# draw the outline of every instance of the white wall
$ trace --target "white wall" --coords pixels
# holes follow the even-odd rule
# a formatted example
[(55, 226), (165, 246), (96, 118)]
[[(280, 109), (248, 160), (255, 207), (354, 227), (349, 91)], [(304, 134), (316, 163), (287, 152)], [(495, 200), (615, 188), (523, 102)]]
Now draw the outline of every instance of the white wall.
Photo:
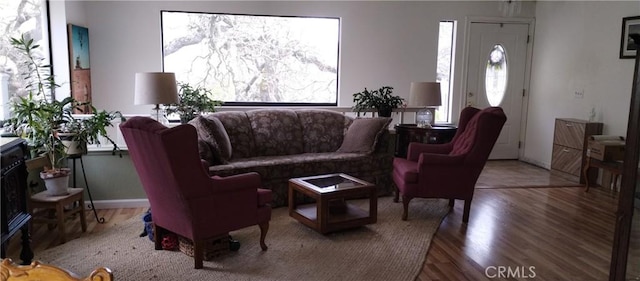
[[(592, 107), (596, 110), (595, 121), (604, 123), (603, 133), (626, 136), (626, 132), (633, 76), (633, 59), (619, 59), (619, 54), (622, 18), (640, 15), (640, 1), (613, 2), (573, 1), (560, 2), (537, 1), (535, 14), (536, 20), (531, 81), (525, 143), (524, 160), (549, 168), (551, 159), (554, 124), (555, 118), (576, 118), (588, 120)], [(584, 98), (575, 98), (575, 91), (583, 91)]]
[[(411, 81), (435, 81), (438, 29), (438, 21), (443, 20), (458, 20), (461, 26), (459, 30), (464, 30), (463, 25), (465, 16), (499, 16), (498, 2), (492, 1), (450, 2), (404, 2), (400, 1), (384, 2), (371, 2), (357, 1), (345, 2), (325, 1), (275, 2), (259, 1), (255, 2), (235, 1), (228, 2), (210, 1), (161, 1), (157, 2), (141, 1), (88, 1), (84, 3), (90, 36), (93, 96), (94, 104), (99, 108), (133, 114), (147, 114), (151, 106), (133, 106), (134, 74), (138, 71), (161, 71), (160, 13), (162, 9), (172, 10), (259, 14), (327, 16), (342, 18), (342, 29), (339, 100), (339, 106), (352, 106), (352, 93), (359, 92), (365, 87), (393, 86), (397, 94), (408, 98), (409, 86)], [(533, 17), (534, 3), (525, 3), (520, 16)], [(460, 100), (456, 97), (454, 113), (455, 118), (459, 109)], [(458, 32), (457, 41), (462, 42), (463, 32)], [(457, 54), (462, 55), (462, 43), (457, 47)], [(455, 81), (456, 91), (460, 91), (460, 81)], [(458, 64), (457, 71), (462, 68)], [(461, 77), (457, 72), (456, 78)]]
[(67, 24), (73, 24), (81, 26), (86, 26), (87, 22), (85, 17), (84, 2), (80, 1), (65, 1), (55, 0), (49, 2), (50, 23), (52, 52), (52, 63), (56, 80), (56, 82), (62, 86), (56, 90), (56, 99), (60, 100), (71, 95), (70, 78), (70, 66), (68, 46)]

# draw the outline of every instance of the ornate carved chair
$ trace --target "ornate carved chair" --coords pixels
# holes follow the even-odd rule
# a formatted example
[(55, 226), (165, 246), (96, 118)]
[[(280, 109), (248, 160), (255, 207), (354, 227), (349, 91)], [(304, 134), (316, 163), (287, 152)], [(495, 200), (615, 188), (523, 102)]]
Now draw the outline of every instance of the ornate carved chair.
[(444, 144), (434, 144), (410, 143), (406, 159), (395, 157), (393, 164), (393, 179), (397, 188), (394, 201), (398, 202), (399, 195), (401, 195), (404, 209), (402, 216), (403, 221), (407, 219), (409, 202), (415, 197), (424, 198), (443, 198), (450, 199), (449, 204), (453, 208), (456, 199), (465, 200), (463, 222), (468, 222), (470, 207), (476, 182), (484, 166), (506, 120), (506, 116), (500, 107), (490, 107), (482, 110), (468, 106), (461, 112), (458, 130), (451, 142)]
[(28, 265), (17, 265), (10, 259), (3, 259), (1, 265), (0, 273), (1, 281), (38, 281), (42, 280), (53, 281), (110, 281), (114, 280), (111, 270), (105, 267), (101, 267), (95, 270), (86, 278), (77, 277), (77, 275), (66, 270), (50, 265), (35, 261)]
[(209, 176), (199, 156), (196, 129), (191, 125), (181, 125), (169, 128), (148, 117), (133, 117), (120, 125), (129, 153), (151, 205), (155, 233), (155, 249), (162, 249), (160, 237), (164, 231), (170, 231), (193, 241), (195, 269), (203, 268), (204, 249), (205, 241), (218, 238), (232, 231), (258, 224), (261, 230), (260, 244), (263, 251), (268, 249), (264, 241), (268, 230), (271, 213), (270, 203), (272, 199), (270, 190), (261, 189), (261, 179), (258, 173), (249, 173), (225, 177)]

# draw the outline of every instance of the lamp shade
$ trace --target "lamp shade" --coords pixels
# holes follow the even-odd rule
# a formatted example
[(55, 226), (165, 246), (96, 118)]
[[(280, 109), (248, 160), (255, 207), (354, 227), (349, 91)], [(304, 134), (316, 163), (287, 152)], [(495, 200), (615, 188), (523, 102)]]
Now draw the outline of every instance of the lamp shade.
[(409, 106), (441, 106), (441, 98), (440, 83), (436, 82), (412, 82), (410, 89), (410, 95)]
[(176, 78), (174, 73), (154, 72), (148, 72), (144, 73), (136, 73), (135, 78), (135, 92), (134, 105), (153, 104), (170, 104), (179, 102), (178, 98)]

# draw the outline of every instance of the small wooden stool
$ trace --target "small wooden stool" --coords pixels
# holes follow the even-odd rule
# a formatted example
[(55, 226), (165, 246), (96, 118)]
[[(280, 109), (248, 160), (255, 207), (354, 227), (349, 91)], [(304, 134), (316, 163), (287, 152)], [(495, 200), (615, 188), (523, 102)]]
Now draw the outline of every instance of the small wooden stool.
[[(46, 191), (38, 193), (32, 196), (30, 202), (30, 213), (33, 215), (32, 222), (44, 222), (50, 225), (57, 224), (61, 243), (65, 243), (66, 241), (65, 223), (64, 222), (66, 218), (77, 213), (80, 218), (82, 231), (86, 232), (87, 226), (86, 222), (83, 195), (83, 188), (69, 188), (67, 195), (53, 196), (48, 195)], [(63, 209), (65, 206), (73, 206), (68, 210)], [(53, 210), (55, 213), (55, 218), (50, 215)]]

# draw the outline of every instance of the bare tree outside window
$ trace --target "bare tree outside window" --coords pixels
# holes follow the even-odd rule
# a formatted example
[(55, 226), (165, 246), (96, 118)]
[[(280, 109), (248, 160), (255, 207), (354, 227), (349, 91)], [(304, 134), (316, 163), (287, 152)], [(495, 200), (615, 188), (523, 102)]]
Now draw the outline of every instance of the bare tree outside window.
[(0, 1), (0, 42), (0, 105), (0, 120), (7, 120), (10, 116), (8, 102), (11, 97), (18, 96), (25, 96), (28, 94), (26, 82), (20, 75), (20, 66), (25, 63), (26, 57), (12, 46), (10, 42), (10, 38), (19, 38), (23, 34), (28, 38), (33, 39), (35, 44), (40, 46), (33, 56), (42, 60), (42, 65), (49, 65), (49, 59), (48, 25), (46, 7), (46, 0), (12, 0), (10, 1)]
[(161, 11), (164, 72), (175, 72), (179, 81), (211, 90), (213, 99), (225, 101), (225, 105), (308, 105), (336, 105), (338, 84), (338, 55), (340, 20), (335, 18), (299, 17), (247, 15)]

